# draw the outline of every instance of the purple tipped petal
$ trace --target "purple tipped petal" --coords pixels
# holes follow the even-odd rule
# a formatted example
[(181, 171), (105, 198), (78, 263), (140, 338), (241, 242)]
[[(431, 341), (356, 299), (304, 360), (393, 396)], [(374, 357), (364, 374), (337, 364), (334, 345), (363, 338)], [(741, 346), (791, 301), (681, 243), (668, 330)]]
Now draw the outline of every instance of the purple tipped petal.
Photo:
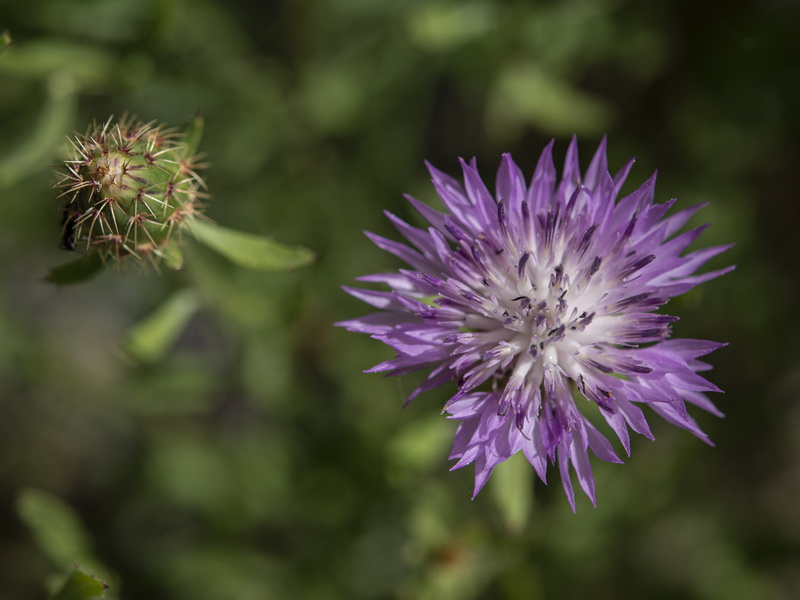
[(670, 237), (671, 236), (683, 227), (696, 212), (708, 205), (708, 203), (702, 203), (682, 210), (667, 218), (665, 221), (668, 225), (666, 236)]
[(608, 169), (606, 152), (607, 144), (607, 137), (603, 136), (599, 146), (593, 157), (587, 170), (584, 180), (584, 185), (591, 189), (598, 187), (602, 177), (608, 174)]
[(409, 195), (406, 193), (405, 198), (423, 218), (427, 220), (431, 225), (440, 231), (444, 229), (443, 225), (446, 215), (432, 208)]
[(551, 141), (542, 152), (535, 170), (531, 184), (528, 191), (527, 199), (527, 207), (531, 214), (535, 214), (549, 206), (555, 189), (556, 181), (556, 172), (552, 154), (554, 141)]
[(585, 448), (582, 447), (582, 443), (576, 443), (574, 439), (570, 449), (571, 451), (570, 459), (578, 477), (579, 483), (584, 492), (590, 499), (592, 504), (596, 506), (596, 501), (594, 481), (588, 455)]
[(578, 148), (577, 137), (573, 136), (568, 147), (565, 159), (561, 182), (562, 200), (566, 199), (573, 193), (574, 189), (581, 184), (581, 175), (578, 160)]
[(399, 301), (395, 292), (386, 292), (360, 289), (343, 286), (344, 291), (358, 299), (380, 309), (386, 310), (403, 311), (403, 306)]
[(405, 222), (388, 211), (384, 211), (384, 213), (394, 225), (399, 232), (409, 241), (422, 251), (426, 258), (432, 258), (435, 253), (435, 246), (428, 232), (412, 226)]
[(474, 159), (468, 164), (461, 159), (460, 161), (465, 180), (465, 185), (468, 198), (471, 204), (474, 208), (474, 212), (478, 217), (479, 231), (495, 223), (495, 217), (497, 213), (497, 204), (490, 194), (486, 186), (478, 173)]
[(374, 313), (360, 318), (339, 322), (336, 325), (358, 333), (366, 333), (371, 335), (386, 334), (399, 325), (403, 324), (405, 320), (403, 316), (391, 313)]
[(635, 158), (632, 158), (613, 176), (614, 198), (619, 194), (621, 188), (624, 184), (632, 168), (635, 163)]
[(557, 460), (563, 488), (573, 512), (574, 514), (576, 510), (574, 492), (569, 472), (569, 468), (571, 457), (568, 443), (559, 447)]
[(524, 177), (520, 169), (513, 160), (510, 154), (504, 154), (497, 177), (497, 198), (506, 200), (513, 210), (517, 210), (525, 196), (527, 189)]
[(584, 421), (584, 426), (586, 431), (588, 446), (595, 455), (602, 460), (613, 463), (623, 463), (614, 451), (610, 442), (592, 425), (588, 421)]

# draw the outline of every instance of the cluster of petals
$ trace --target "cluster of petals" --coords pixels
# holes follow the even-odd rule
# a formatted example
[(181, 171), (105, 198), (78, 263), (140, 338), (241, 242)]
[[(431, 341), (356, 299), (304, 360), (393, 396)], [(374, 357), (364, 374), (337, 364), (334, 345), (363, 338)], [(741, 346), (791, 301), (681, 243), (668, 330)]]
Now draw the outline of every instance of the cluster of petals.
[(698, 359), (723, 345), (701, 340), (669, 338), (675, 317), (656, 311), (672, 298), (724, 273), (733, 267), (697, 274), (703, 264), (729, 247), (719, 246), (685, 252), (706, 227), (679, 232), (701, 205), (666, 215), (674, 202), (654, 203), (655, 175), (632, 193), (618, 198), (633, 161), (613, 176), (608, 172), (604, 139), (584, 175), (579, 168), (576, 139), (571, 140), (560, 181), (552, 157), (552, 142), (544, 149), (529, 184), (509, 154), (503, 155), (493, 196), (480, 177), (474, 162), (462, 162), (463, 184), (429, 165), (433, 183), (446, 210), (441, 212), (409, 196), (408, 201), (428, 224), (424, 230), (386, 213), (408, 244), (367, 233), (377, 246), (401, 259), (410, 267), (363, 277), (359, 280), (387, 285), (390, 291), (345, 288), (350, 294), (377, 308), (377, 312), (339, 324), (350, 330), (367, 334), (393, 347), (397, 356), (368, 370), (397, 376), (424, 369), (428, 375), (409, 398), (455, 379), (458, 389), (443, 409), (459, 424), (450, 458), (457, 461), (453, 469), (475, 463), (475, 495), (484, 486), (496, 466), (521, 450), (545, 483), (549, 465), (557, 466), (569, 503), (575, 508), (570, 466), (584, 492), (596, 503), (589, 451), (604, 461), (621, 462), (611, 443), (595, 425), (599, 413), (630, 455), (630, 430), (653, 439), (642, 406), (711, 443), (687, 410), (687, 404), (721, 415), (704, 393), (720, 390), (699, 374), (710, 367)]

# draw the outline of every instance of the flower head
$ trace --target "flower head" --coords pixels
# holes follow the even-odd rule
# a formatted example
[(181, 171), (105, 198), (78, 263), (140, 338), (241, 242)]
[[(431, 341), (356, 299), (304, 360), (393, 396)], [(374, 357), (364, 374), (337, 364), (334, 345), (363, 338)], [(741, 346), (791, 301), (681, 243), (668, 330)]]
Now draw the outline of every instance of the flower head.
[(561, 180), (557, 181), (550, 143), (542, 153), (529, 186), (508, 153), (502, 157), (494, 198), (483, 183), (473, 162), (462, 163), (464, 185), (429, 165), (434, 185), (447, 211), (442, 213), (408, 196), (412, 205), (430, 225), (426, 230), (414, 227), (387, 212), (387, 216), (413, 247), (367, 233), (374, 244), (404, 260), (412, 268), (362, 277), (362, 281), (388, 284), (390, 292), (345, 288), (350, 293), (381, 311), (339, 324), (353, 331), (366, 333), (396, 349), (397, 356), (368, 370), (398, 376), (425, 368), (430, 374), (408, 399), (455, 378), (459, 389), (443, 408), (460, 423), (450, 458), (457, 460), (453, 470), (475, 462), (475, 495), (480, 491), (497, 465), (521, 450), (544, 482), (549, 463), (558, 466), (566, 495), (575, 510), (570, 465), (576, 473), (581, 487), (595, 504), (595, 491), (588, 451), (608, 462), (621, 462), (610, 443), (585, 415), (596, 410), (603, 417), (630, 455), (629, 429), (653, 439), (640, 405), (711, 443), (687, 411), (687, 402), (720, 416), (703, 392), (720, 390), (697, 373), (710, 367), (697, 359), (724, 344), (669, 337), (674, 317), (655, 311), (670, 299), (733, 268), (694, 274), (706, 261), (729, 247), (719, 246), (682, 254), (705, 227), (676, 234), (700, 206), (665, 215), (675, 201), (654, 204), (655, 175), (631, 194), (616, 200), (633, 161), (612, 177), (607, 170), (605, 139), (582, 178), (578, 163), (576, 139), (568, 149)]
[(77, 135), (72, 141), (72, 155), (58, 185), (63, 188), (62, 247), (68, 250), (84, 249), (89, 253), (98, 253), (101, 258), (118, 260), (131, 256), (156, 260), (166, 253), (173, 234), (202, 212), (200, 200), (204, 195), (201, 189), (205, 184), (195, 170), (201, 167), (193, 153), (196, 140), (186, 140), (185, 134), (153, 123), (145, 123), (129, 117), (118, 122), (106, 121), (103, 125), (95, 124), (83, 135)]

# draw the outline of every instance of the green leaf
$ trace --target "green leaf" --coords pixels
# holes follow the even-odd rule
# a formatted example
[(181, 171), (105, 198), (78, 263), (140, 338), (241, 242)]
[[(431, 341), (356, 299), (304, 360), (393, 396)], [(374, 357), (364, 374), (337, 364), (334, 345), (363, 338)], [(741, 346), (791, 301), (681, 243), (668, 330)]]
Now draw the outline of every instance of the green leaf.
[(106, 591), (109, 586), (102, 580), (81, 570), (76, 568), (68, 577), (61, 588), (54, 594), (50, 598), (50, 600), (90, 600), (106, 598)]
[(66, 503), (54, 495), (38, 489), (24, 489), (17, 497), (17, 511), (20, 517), (31, 530), (42, 550), (57, 567), (64, 572), (71, 570), (76, 563), (84, 564), (94, 572), (102, 573), (106, 576), (107, 570), (95, 558), (91, 550), (91, 541), (77, 513)]
[(47, 275), (44, 280), (59, 286), (70, 285), (89, 280), (98, 274), (102, 269), (104, 264), (98, 254), (91, 254), (86, 256), (82, 256), (72, 261), (52, 269)]
[(185, 327), (188, 321), (198, 308), (199, 302), (196, 294), (190, 290), (184, 290), (175, 294), (129, 332), (123, 345), (125, 352), (135, 359), (145, 362), (153, 362), (162, 358), (178, 337)]
[(492, 474), (492, 480), (490, 484), (491, 493), (507, 528), (511, 533), (520, 534), (528, 522), (532, 505), (533, 491), (533, 468), (521, 453), (517, 453), (496, 468)]
[(165, 266), (171, 269), (178, 270), (182, 269), (185, 261), (182, 250), (177, 243), (171, 242), (161, 248), (163, 262)]
[(203, 134), (204, 126), (204, 119), (199, 114), (186, 124), (184, 142), (185, 146), (184, 155), (185, 158), (191, 157), (196, 153)]
[(291, 270), (309, 264), (314, 260), (315, 256), (310, 250), (302, 247), (288, 247), (269, 238), (228, 229), (206, 221), (196, 220), (187, 226), (198, 240), (240, 266), (261, 270)]

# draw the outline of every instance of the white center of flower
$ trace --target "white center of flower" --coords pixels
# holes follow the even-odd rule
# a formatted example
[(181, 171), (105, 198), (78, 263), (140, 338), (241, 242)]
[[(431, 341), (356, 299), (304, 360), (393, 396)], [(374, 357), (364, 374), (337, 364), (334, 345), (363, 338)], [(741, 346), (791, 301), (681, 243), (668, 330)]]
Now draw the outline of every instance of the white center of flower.
[(554, 378), (559, 371), (578, 383), (585, 368), (579, 359), (583, 348), (602, 341), (602, 326), (592, 325), (596, 315), (590, 307), (597, 307), (598, 295), (602, 296), (601, 286), (589, 284), (600, 268), (601, 258), (591, 258), (567, 273), (562, 263), (551, 261), (543, 268), (532, 260), (530, 253), (523, 253), (516, 264), (508, 265), (508, 256), (477, 252), (476, 258), (486, 275), (480, 288), (469, 291), (462, 288), (461, 295), (474, 310), (465, 311), (464, 327), (468, 330), (460, 341), (468, 342), (474, 351), (464, 356), (464, 386), (469, 390), (493, 375), (508, 374), (516, 385), (541, 386), (548, 370)]

